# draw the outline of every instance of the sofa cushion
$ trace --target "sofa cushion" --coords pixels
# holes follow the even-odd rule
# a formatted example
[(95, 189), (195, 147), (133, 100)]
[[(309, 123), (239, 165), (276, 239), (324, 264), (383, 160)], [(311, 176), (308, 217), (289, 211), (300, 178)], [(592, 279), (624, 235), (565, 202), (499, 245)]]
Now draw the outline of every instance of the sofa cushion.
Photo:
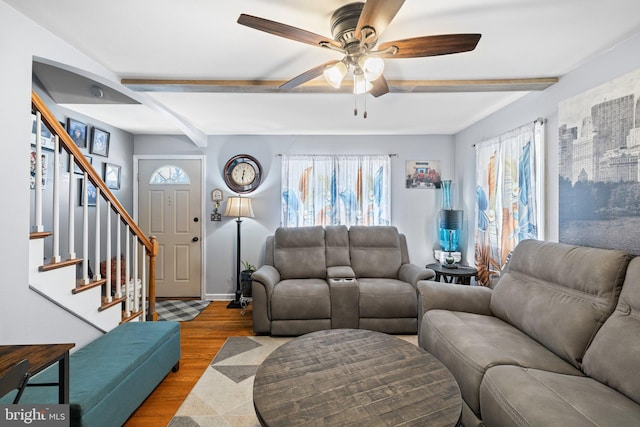
[(271, 320), (330, 319), (331, 314), (330, 291), (329, 286), (326, 280), (318, 279), (290, 279), (283, 280), (276, 284), (271, 295)]
[(417, 318), (417, 293), (415, 288), (409, 283), (393, 279), (367, 278), (358, 278), (359, 296), (359, 312), (361, 318)]
[(640, 369), (640, 257), (635, 257), (629, 265), (625, 280), (616, 309), (599, 331), (584, 356), (583, 369), (586, 374), (615, 389), (637, 402), (640, 403), (640, 382), (637, 377)]
[(508, 364), (542, 369), (565, 374), (582, 376), (581, 372), (521, 331), (496, 317), (471, 313), (442, 310), (429, 310), (424, 315), (420, 329), (420, 340), (421, 346), (438, 358), (451, 372), (459, 383), (463, 400), (480, 417), (479, 394), (480, 384), (485, 373), (492, 366)]
[(325, 279), (326, 273), (325, 234), (323, 226), (314, 226), (312, 227), (285, 228), (279, 227), (274, 234), (274, 265), (280, 273), (282, 279), (291, 279), (314, 278)]
[(602, 426), (629, 427), (638, 425), (640, 418), (640, 406), (616, 391), (590, 378), (566, 375), (512, 366), (497, 366), (489, 369), (484, 377), (480, 390), (480, 403), (483, 422), (488, 426)]
[(350, 253), (351, 265), (358, 278), (362, 277), (373, 278), (398, 278), (398, 271), (402, 262), (402, 257), (399, 234), (396, 228), (391, 226), (350, 226), (349, 231)]
[(515, 326), (578, 368), (586, 349), (599, 329), (615, 307), (630, 258), (628, 254), (620, 251), (573, 246), (564, 244), (531, 240), (524, 240), (517, 245), (507, 266), (493, 290), (490, 307), (495, 316)]
[(349, 247), (349, 235), (348, 228), (344, 225), (339, 225), (335, 226), (326, 226), (325, 229), (326, 253), (326, 262), (328, 267), (337, 266), (350, 266)]

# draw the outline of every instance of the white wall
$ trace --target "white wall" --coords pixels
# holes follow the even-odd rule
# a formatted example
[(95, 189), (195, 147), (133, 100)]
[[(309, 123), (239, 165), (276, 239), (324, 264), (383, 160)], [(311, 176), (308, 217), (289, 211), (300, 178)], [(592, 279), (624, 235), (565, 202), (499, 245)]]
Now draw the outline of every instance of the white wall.
[[(452, 179), (454, 170), (454, 145), (452, 136), (253, 136), (210, 136), (207, 149), (199, 149), (182, 137), (145, 135), (135, 137), (135, 154), (165, 154), (181, 155), (202, 154), (206, 156), (206, 210), (209, 214), (213, 209), (213, 204), (208, 196), (214, 188), (221, 188), (227, 196), (232, 195), (223, 182), (222, 170), (227, 160), (238, 153), (254, 155), (262, 164), (264, 176), (263, 182), (257, 190), (250, 194), (256, 218), (242, 221), (242, 259), (258, 265), (262, 264), (265, 239), (280, 225), (280, 159), (279, 154), (398, 154), (392, 160), (392, 224), (407, 236), (411, 261), (421, 266), (433, 261), (433, 250), (437, 243), (436, 217), (442, 203), (441, 190), (421, 190), (404, 188), (405, 160), (441, 160), (442, 179)], [(207, 221), (206, 232), (207, 273), (206, 278), (206, 295), (216, 298), (230, 297), (235, 289), (235, 264), (236, 224), (233, 219), (224, 217), (221, 222)]]
[(58, 309), (43, 301), (28, 289), (28, 268), (29, 198), (29, 145), (31, 129), (31, 117), (32, 61), (34, 57), (46, 58), (52, 61), (62, 63), (117, 82), (117, 77), (97, 63), (58, 39), (17, 12), (0, 0), (0, 55), (2, 62), (0, 69), (0, 112), (2, 128), (0, 168), (4, 182), (0, 189), (0, 198), (2, 205), (0, 212), (0, 235), (4, 241), (0, 248), (0, 271), (2, 275), (0, 282), (0, 343), (73, 342), (80, 346), (95, 336), (95, 331)]
[[(547, 119), (546, 134), (546, 166), (544, 195), (546, 207), (545, 220), (545, 240), (558, 241), (558, 103), (615, 78), (640, 68), (640, 33), (636, 35), (612, 49), (599, 55), (575, 70), (562, 77), (558, 83), (544, 91), (532, 93), (462, 131), (455, 136), (456, 146), (456, 180), (463, 186), (460, 202), (466, 212), (475, 213), (475, 151), (473, 145), (526, 123), (540, 117)], [(473, 264), (473, 251), (474, 245), (473, 232), (469, 232), (465, 254), (468, 261)], [(466, 230), (473, 230), (473, 215), (468, 215)]]

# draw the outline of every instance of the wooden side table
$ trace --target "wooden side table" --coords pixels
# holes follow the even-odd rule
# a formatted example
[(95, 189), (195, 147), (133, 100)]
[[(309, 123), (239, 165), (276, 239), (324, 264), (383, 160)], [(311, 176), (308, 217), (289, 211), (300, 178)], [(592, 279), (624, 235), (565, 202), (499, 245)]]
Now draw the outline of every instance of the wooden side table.
[(442, 277), (446, 283), (469, 285), (471, 284), (471, 278), (474, 277), (477, 279), (478, 270), (474, 267), (459, 265), (455, 268), (448, 268), (443, 266), (439, 263), (426, 264), (426, 268), (433, 270), (436, 274), (435, 281), (440, 281)]
[(58, 386), (59, 404), (69, 404), (69, 350), (76, 345), (72, 343), (66, 343), (64, 344), (46, 344), (24, 345), (4, 345), (0, 346), (0, 374), (3, 374), (5, 370), (24, 359), (29, 360), (29, 366), (28, 373), (33, 376), (52, 365), (58, 362), (58, 367), (59, 379), (57, 383), (49, 384), (27, 384), (27, 387), (32, 386), (44, 385), (49, 386)]

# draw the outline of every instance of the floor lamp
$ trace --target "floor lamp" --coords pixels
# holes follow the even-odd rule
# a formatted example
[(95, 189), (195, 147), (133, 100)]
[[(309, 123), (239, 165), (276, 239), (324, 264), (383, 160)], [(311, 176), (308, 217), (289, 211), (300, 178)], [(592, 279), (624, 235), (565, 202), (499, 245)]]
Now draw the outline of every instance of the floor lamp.
[(228, 304), (227, 308), (242, 308), (241, 301), (241, 294), (242, 294), (240, 278), (241, 250), (241, 228), (242, 218), (245, 217), (253, 218), (254, 214), (251, 203), (251, 199), (245, 197), (235, 196), (230, 196), (227, 200), (224, 216), (231, 217), (236, 217), (237, 228), (236, 261), (236, 284), (235, 299)]

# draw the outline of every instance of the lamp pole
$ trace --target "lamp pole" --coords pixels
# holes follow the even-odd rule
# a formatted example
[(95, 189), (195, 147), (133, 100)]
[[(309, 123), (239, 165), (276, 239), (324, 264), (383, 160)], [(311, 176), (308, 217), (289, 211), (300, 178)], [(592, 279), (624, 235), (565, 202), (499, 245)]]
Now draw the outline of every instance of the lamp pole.
[(237, 227), (237, 232), (236, 255), (236, 284), (235, 299), (228, 304), (227, 308), (241, 308), (241, 296), (240, 273), (241, 244), (241, 226), (242, 220), (240, 216), (236, 219)]

